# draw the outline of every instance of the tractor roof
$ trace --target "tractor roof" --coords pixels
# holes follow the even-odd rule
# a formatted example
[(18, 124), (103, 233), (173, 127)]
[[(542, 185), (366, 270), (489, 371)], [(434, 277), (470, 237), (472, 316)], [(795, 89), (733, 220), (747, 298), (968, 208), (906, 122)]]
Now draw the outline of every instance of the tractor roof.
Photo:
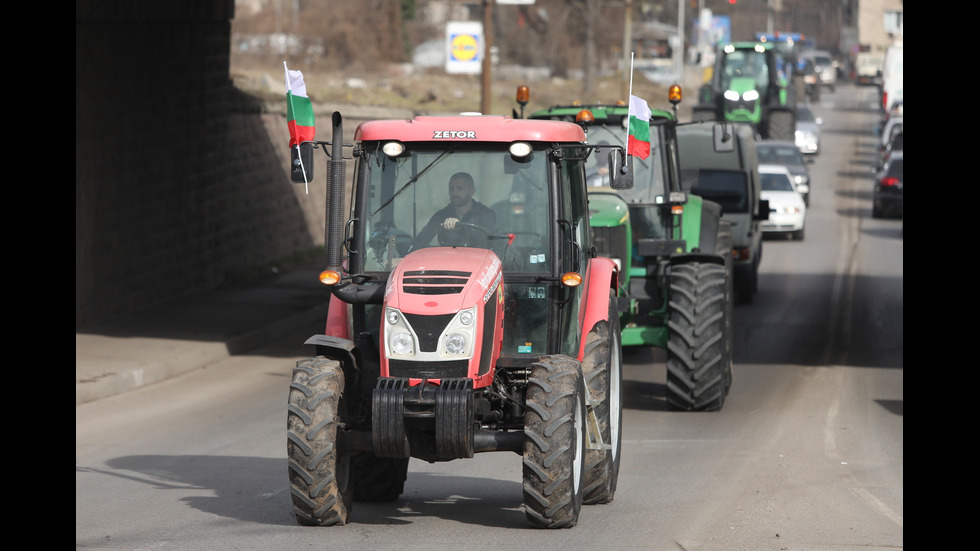
[(460, 116), (420, 116), (406, 120), (379, 120), (360, 123), (355, 132), (354, 141), (385, 140), (424, 142), (455, 141), (460, 142), (500, 142), (507, 143), (517, 141), (560, 142), (585, 143), (585, 132), (575, 123), (555, 121), (518, 119), (505, 116), (490, 115)]
[[(535, 119), (546, 119), (575, 121), (575, 116), (582, 110), (587, 109), (592, 112), (596, 124), (620, 124), (623, 117), (628, 116), (628, 106), (624, 105), (602, 104), (575, 104), (571, 105), (557, 105), (544, 110), (540, 110), (532, 113), (528, 118)], [(674, 116), (670, 111), (659, 109), (651, 108), (651, 119), (665, 118), (673, 120)]]

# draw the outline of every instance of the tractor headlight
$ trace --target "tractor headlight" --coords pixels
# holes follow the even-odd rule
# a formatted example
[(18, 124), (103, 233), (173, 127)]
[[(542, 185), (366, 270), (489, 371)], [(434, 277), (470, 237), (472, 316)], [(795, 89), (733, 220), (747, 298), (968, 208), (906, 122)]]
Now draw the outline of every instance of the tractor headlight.
[(394, 354), (399, 356), (414, 355), (415, 351), (415, 338), (409, 325), (405, 322), (404, 318), (398, 310), (393, 308), (387, 308), (385, 312), (385, 319), (384, 334), (386, 338), (388, 355)]
[(470, 357), (473, 353), (474, 347), (474, 341), (476, 337), (476, 307), (464, 310), (458, 313), (449, 324), (443, 334), (443, 351), (446, 355)]
[(391, 335), (389, 342), (392, 352), (399, 355), (407, 355), (413, 353), (413, 339), (411, 334), (406, 332), (398, 332)]
[(742, 97), (744, 101), (754, 101), (760, 98), (759, 94), (757, 90), (750, 90), (745, 92)]
[(465, 353), (467, 346), (467, 340), (466, 335), (459, 333), (450, 333), (445, 338), (445, 342), (444, 342), (447, 353), (454, 355), (459, 355)]

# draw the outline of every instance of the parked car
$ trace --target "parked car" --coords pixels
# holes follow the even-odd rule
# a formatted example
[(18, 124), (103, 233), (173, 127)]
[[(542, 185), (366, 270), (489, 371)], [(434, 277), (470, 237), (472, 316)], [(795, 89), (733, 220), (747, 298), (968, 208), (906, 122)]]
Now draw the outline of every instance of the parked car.
[(797, 111), (795, 137), (795, 143), (802, 153), (806, 154), (815, 155), (819, 153), (820, 145), (820, 127), (823, 123), (823, 118), (814, 115), (808, 104), (797, 104)]
[(795, 143), (786, 141), (778, 141), (762, 140), (757, 142), (756, 149), (759, 163), (785, 166), (789, 171), (795, 187), (803, 198), (805, 204), (809, 206), (809, 200), (811, 188), (810, 174), (807, 165), (814, 160), (805, 157)]
[(891, 138), (881, 151), (880, 149), (878, 161), (874, 168), (877, 170), (879, 168), (889, 159), (894, 152), (903, 152), (903, 139), (904, 133), (902, 128), (899, 128), (896, 132), (892, 133)]
[(897, 151), (892, 153), (888, 160), (874, 174), (872, 218), (895, 217), (903, 217), (903, 151)]
[(903, 126), (904, 119), (903, 115), (892, 115), (884, 124), (879, 137), (879, 152), (885, 149), (889, 141), (891, 141), (896, 134), (903, 131), (904, 124)]
[(769, 164), (759, 164), (759, 171), (762, 191), (761, 195), (764, 200), (768, 200), (770, 211), (768, 220), (763, 222), (762, 229), (765, 234), (777, 234), (784, 235), (789, 239), (803, 240), (805, 235), (805, 226), (806, 206), (801, 195), (792, 181), (792, 176), (786, 166)]

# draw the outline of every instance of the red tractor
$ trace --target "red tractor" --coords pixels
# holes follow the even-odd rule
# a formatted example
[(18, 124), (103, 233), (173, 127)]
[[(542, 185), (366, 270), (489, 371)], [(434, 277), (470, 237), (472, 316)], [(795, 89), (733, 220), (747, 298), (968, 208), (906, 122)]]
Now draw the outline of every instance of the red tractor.
[[(320, 277), (330, 290), (326, 331), (307, 340), (316, 356), (296, 362), (288, 399), (288, 467), (294, 513), (300, 525), (341, 525), (349, 522), (354, 501), (394, 501), (403, 491), (410, 457), (434, 463), (472, 457), (480, 452), (511, 452), (523, 456), (524, 504), (529, 525), (543, 529), (575, 526), (582, 505), (613, 501), (620, 465), (622, 356), (617, 308), (618, 270), (614, 261), (597, 256), (591, 238), (584, 162), (594, 151), (578, 124), (494, 116), (417, 117), (413, 119), (363, 122), (356, 130), (353, 144), (342, 144), (341, 114), (334, 112), (332, 142), (305, 142), (293, 154), (293, 181), (304, 182), (312, 175), (313, 150), (322, 148), (328, 156), (326, 266)], [(633, 179), (622, 147), (607, 154), (614, 187), (630, 188)], [(349, 214), (345, 215), (345, 158), (355, 160)]]

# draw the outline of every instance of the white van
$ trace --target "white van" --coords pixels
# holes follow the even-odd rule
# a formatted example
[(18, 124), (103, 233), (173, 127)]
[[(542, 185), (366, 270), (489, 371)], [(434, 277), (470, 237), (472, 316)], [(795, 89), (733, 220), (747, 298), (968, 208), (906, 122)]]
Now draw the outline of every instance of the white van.
[(881, 103), (881, 107), (883, 111), (887, 112), (893, 104), (898, 101), (903, 101), (903, 47), (901, 42), (888, 48), (886, 52), (882, 70)]

